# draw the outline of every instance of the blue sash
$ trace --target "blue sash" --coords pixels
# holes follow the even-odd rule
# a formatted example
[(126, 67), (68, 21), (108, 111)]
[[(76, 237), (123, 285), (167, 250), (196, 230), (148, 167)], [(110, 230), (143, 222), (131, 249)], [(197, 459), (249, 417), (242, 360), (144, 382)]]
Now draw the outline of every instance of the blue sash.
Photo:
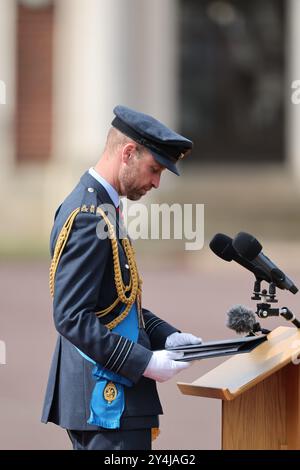
[[(106, 369), (91, 359), (77, 348), (76, 348), (84, 358), (95, 365), (92, 372), (96, 379), (96, 383), (92, 395), (90, 405), (90, 416), (87, 423), (109, 429), (115, 429), (120, 427), (120, 419), (125, 407), (125, 401), (124, 386), (132, 386), (133, 384), (130, 380)], [(138, 314), (136, 304), (133, 304), (126, 318), (115, 327), (112, 331), (134, 342), (137, 342), (139, 330), (138, 329)]]

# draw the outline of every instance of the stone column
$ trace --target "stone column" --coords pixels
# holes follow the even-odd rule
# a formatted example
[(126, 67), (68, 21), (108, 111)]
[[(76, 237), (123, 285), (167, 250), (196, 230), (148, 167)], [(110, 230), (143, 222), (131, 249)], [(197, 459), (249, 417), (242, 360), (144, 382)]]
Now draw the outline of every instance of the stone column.
[(84, 0), (60, 0), (56, 5), (55, 21), (54, 100), (54, 159), (86, 162), (98, 157), (105, 140), (112, 116), (112, 108), (119, 103), (138, 108), (155, 115), (173, 127), (177, 125), (177, 82), (176, 1), (172, 0)]
[(112, 116), (112, 109), (116, 103), (126, 101), (127, 94), (126, 41), (127, 37), (126, 10), (127, 2), (116, 0), (61, 0), (56, 3), (55, 24), (54, 95), (54, 147), (53, 158), (62, 162), (88, 165), (97, 159), (101, 151)]

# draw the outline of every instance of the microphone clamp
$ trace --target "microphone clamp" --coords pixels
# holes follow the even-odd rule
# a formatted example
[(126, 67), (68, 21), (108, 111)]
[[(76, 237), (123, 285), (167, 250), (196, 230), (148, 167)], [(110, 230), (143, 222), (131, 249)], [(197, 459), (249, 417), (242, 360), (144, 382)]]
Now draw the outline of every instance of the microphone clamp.
[(259, 318), (265, 318), (273, 316), (281, 316), (287, 320), (287, 321), (291, 321), (297, 328), (300, 328), (300, 322), (291, 311), (287, 307), (279, 308), (271, 308), (271, 304), (267, 303), (260, 303), (258, 304), (257, 305), (257, 309), (256, 314), (257, 314)]
[(269, 286), (269, 291), (265, 290), (264, 288), (261, 292), (261, 280), (257, 279), (256, 280), (254, 284), (253, 296), (250, 298), (253, 300), (260, 300), (262, 299), (264, 303), (268, 302), (273, 303), (277, 303), (278, 301), (276, 298), (276, 286), (274, 283), (270, 283)]

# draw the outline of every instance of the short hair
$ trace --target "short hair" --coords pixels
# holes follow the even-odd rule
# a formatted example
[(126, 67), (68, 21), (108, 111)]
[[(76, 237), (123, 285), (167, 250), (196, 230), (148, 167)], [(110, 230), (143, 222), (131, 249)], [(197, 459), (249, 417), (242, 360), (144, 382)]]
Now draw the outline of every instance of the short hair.
[(106, 142), (105, 149), (106, 150), (113, 154), (117, 151), (119, 147), (123, 146), (129, 143), (133, 143), (135, 144), (138, 155), (138, 157), (140, 157), (144, 149), (144, 147), (136, 142), (132, 139), (113, 127), (111, 127), (108, 133)]

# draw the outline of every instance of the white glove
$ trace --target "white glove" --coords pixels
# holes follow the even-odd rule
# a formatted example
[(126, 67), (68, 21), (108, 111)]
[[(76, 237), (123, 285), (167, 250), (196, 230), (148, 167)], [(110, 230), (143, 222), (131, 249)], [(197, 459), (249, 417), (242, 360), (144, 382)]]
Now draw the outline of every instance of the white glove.
[(165, 344), (166, 349), (167, 348), (171, 348), (179, 346), (182, 346), (190, 344), (198, 344), (202, 343), (202, 338), (194, 336), (194, 335), (187, 333), (183, 333), (175, 332), (167, 337)]
[(176, 361), (174, 360), (179, 359), (183, 357), (183, 352), (178, 352), (161, 350), (159, 351), (154, 351), (149, 363), (143, 374), (146, 377), (150, 378), (159, 382), (163, 382), (171, 378), (182, 370), (187, 368), (192, 364), (188, 362)]

